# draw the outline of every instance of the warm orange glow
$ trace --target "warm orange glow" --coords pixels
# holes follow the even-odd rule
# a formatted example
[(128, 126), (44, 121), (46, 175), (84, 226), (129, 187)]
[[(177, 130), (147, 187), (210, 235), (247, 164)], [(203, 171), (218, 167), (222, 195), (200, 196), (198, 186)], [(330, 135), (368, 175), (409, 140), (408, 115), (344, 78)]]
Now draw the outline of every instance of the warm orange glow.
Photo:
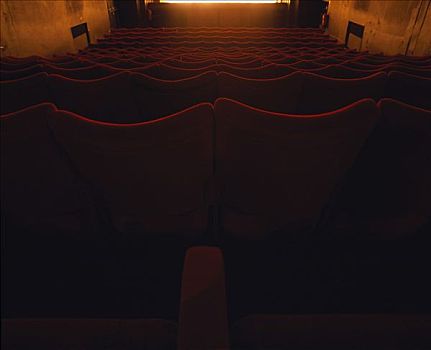
[(221, 0), (200, 0), (202, 1), (194, 0), (161, 0), (162, 3), (214, 3), (264, 3), (272, 3), (283, 2), (288, 3), (291, 1), (289, 0), (285, 1), (273, 0)]

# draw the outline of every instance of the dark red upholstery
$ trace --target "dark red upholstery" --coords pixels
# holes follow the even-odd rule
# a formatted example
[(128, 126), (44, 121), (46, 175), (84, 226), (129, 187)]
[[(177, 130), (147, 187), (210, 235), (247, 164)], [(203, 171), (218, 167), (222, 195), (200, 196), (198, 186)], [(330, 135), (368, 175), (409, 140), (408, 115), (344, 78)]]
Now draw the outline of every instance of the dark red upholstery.
[(174, 115), (150, 122), (127, 125), (117, 125), (93, 122), (68, 112), (60, 113), (52, 121), (52, 126), (59, 141), (63, 144), (76, 167), (85, 179), (92, 184), (102, 198), (117, 231), (123, 234), (142, 235), (146, 233), (173, 233), (192, 236), (204, 232), (207, 226), (208, 205), (207, 188), (212, 171), (212, 132), (213, 114), (210, 104), (201, 104)]
[(4, 81), (0, 82), (0, 93), (1, 99), (0, 110), (0, 114), (12, 113), (24, 108), (29, 107), (44, 102), (50, 102), (50, 96), (48, 86), (48, 75), (45, 73), (38, 73), (28, 77), (15, 80)]
[(174, 322), (155, 319), (11, 319), (2, 321), (2, 349), (11, 350), (35, 349), (39, 350), (76, 349), (91, 349), (98, 350), (110, 348), (127, 349), (176, 349), (177, 326)]
[(346, 349), (351, 348), (375, 350), (385, 349), (398, 350), (403, 349), (407, 350), (412, 349), (425, 350), (431, 346), (431, 315), (373, 314), (366, 314), (362, 315), (354, 314), (338, 314), (320, 315), (253, 315), (245, 318), (236, 324), (232, 334), (234, 348), (245, 349), (291, 349), (295, 350), (316, 349)]
[[(89, 208), (85, 204), (85, 197), (81, 197), (81, 191), (75, 175), (71, 170), (64, 155), (57, 145), (50, 132), (47, 125), (47, 120), (54, 111), (56, 106), (49, 104), (42, 104), (34, 107), (30, 107), (19, 112), (2, 116), (1, 120), (2, 130), (2, 177), (2, 194), (4, 202), (4, 209), (10, 224), (16, 220), (15, 224), (25, 227), (36, 227), (45, 232), (54, 232), (58, 229), (78, 229), (82, 224), (82, 216)], [(82, 213), (78, 214), (81, 209)]]
[(431, 294), (429, 281), (431, 226), (431, 160), (430, 97), (431, 57), (383, 56), (349, 50), (318, 28), (187, 28), (114, 29), (84, 50), (58, 57), (2, 57), (0, 61), (2, 113), (10, 113), (1, 118), (2, 318), (2, 345), (9, 349), (35, 348), (44, 349), (98, 348), (195, 349), (228, 348), (231, 340), (234, 348), (429, 349)]
[(156, 119), (170, 114), (175, 113), (194, 105), (206, 102), (212, 103), (217, 98), (217, 77), (216, 73), (210, 71), (197, 76), (186, 79), (173, 81), (167, 81), (161, 80), (137, 73), (131, 73), (131, 83), (133, 96), (140, 113), (140, 117), (142, 121)]
[(336, 79), (323, 77), (310, 73), (303, 73), (303, 77), (304, 81), (301, 96), (295, 113), (304, 114), (309, 114), (329, 112), (348, 105), (364, 98), (372, 98), (377, 102), (384, 94), (387, 77), (385, 73), (381, 72), (364, 78), (354, 79)]
[(180, 326), (178, 345), (178, 349), (203, 349), (228, 348), (229, 344), (227, 311), (226, 306), (225, 281), (223, 255), (220, 249), (216, 247), (196, 247), (188, 250), (184, 264), (184, 270), (183, 274), (180, 316), (179, 320)]
[(342, 236), (356, 234), (358, 238), (392, 239), (401, 236), (412, 235), (425, 225), (431, 216), (431, 165), (428, 152), (431, 147), (431, 111), (424, 110), (390, 99), (384, 99), (378, 104), (382, 115), (376, 128), (365, 146), (362, 150), (340, 195), (336, 217), (336, 226)]
[(309, 116), (281, 115), (255, 109), (231, 100), (218, 99), (215, 106), (216, 118), (216, 153), (217, 177), (220, 182), (221, 194), (221, 223), (224, 230), (244, 238), (260, 238), (274, 231), (284, 231), (291, 234), (297, 234), (308, 228), (313, 227), (318, 219), (321, 211), (335, 187), (352, 163), (377, 119), (378, 113), (374, 103), (370, 100), (361, 101), (341, 110), (321, 115)]
[(210, 65), (217, 64), (217, 60), (215, 59), (210, 59), (193, 62), (182, 61), (177, 59), (169, 59), (171, 60), (167, 60), (163, 63), (169, 64), (168, 65), (176, 67), (181, 68), (195, 69), (205, 67)]
[(59, 75), (66, 78), (80, 80), (91, 80), (103, 78), (120, 72), (119, 70), (113, 69), (108, 66), (102, 65), (95, 65), (82, 68), (73, 69), (69, 69), (59, 68), (55, 66), (45, 65), (44, 70), (47, 73), (52, 74)]
[(332, 78), (344, 79), (348, 79), (363, 78), (371, 75), (375, 73), (375, 71), (369, 71), (354, 69), (347, 66), (339, 65), (330, 65), (325, 67), (310, 71), (312, 73)]
[(43, 65), (39, 64), (37, 64), (22, 69), (14, 70), (1, 70), (0, 73), (0, 80), (4, 81), (9, 80), (14, 80), (24, 78), (44, 71), (43, 69)]
[[(88, 278), (97, 284), (99, 276), (94, 274), (94, 266), (86, 253), (96, 254), (95, 244), (102, 238), (94, 204), (84, 184), (70, 166), (67, 158), (61, 148), (57, 144), (48, 127), (48, 120), (55, 111), (55, 107), (50, 104), (41, 104), (1, 118), (1, 184), (2, 238), (7, 244), (6, 262), (2, 262), (2, 273), (6, 280), (1, 286), (6, 298), (2, 300), (2, 312), (11, 317), (45, 316), (81, 314), (86, 306), (88, 312), (95, 312), (98, 306), (96, 301), (102, 299), (94, 285), (89, 282)], [(82, 290), (82, 284), (87, 284), (90, 290)]]
[(298, 103), (298, 99), (301, 93), (303, 81), (303, 77), (301, 73), (293, 73), (283, 77), (271, 79), (248, 79), (221, 72), (219, 75), (219, 96), (239, 101), (254, 107), (264, 109), (269, 111), (287, 113), (294, 113)]
[(219, 65), (218, 70), (224, 72), (244, 78), (257, 79), (268, 79), (282, 77), (291, 74), (296, 70), (287, 65), (270, 64), (255, 68), (247, 68), (249, 69), (238, 68), (228, 65)]
[(130, 83), (130, 77), (129, 73), (123, 72), (104, 78), (93, 80), (75, 80), (56, 75), (49, 75), (49, 86), (52, 99), (59, 109), (67, 110), (82, 115), (91, 119), (121, 123), (133, 122), (140, 120), (139, 115), (139, 111), (133, 99)]
[(141, 73), (158, 79), (165, 80), (178, 80), (190, 78), (195, 77), (204, 73), (211, 71), (218, 71), (218, 65), (212, 65), (205, 67), (193, 69), (178, 68), (161, 63), (161, 64), (152, 66), (147, 68), (135, 69), (132, 71), (136, 73)]
[(388, 97), (399, 100), (408, 104), (421, 108), (431, 110), (431, 78), (425, 78), (395, 71), (389, 73), (386, 92), (385, 96)]

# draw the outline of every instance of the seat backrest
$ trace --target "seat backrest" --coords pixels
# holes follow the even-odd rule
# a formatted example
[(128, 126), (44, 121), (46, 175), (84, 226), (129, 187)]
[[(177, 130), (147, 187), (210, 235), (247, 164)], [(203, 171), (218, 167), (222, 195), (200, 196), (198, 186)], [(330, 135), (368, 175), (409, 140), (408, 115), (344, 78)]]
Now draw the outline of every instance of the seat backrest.
[(392, 98), (420, 108), (431, 110), (431, 78), (420, 77), (405, 73), (394, 71), (389, 73), (385, 96), (386, 97)]
[(419, 231), (427, 222), (431, 216), (431, 111), (420, 109), (392, 99), (382, 99), (379, 103), (381, 118), (360, 153), (356, 161), (339, 192), (335, 201), (334, 214), (334, 228), (330, 231), (338, 232), (344, 236), (355, 234), (358, 239), (364, 238), (389, 239), (412, 235)]
[(48, 74), (53, 74), (60, 75), (66, 78), (80, 80), (90, 80), (103, 78), (117, 73), (120, 71), (109, 67), (104, 65), (95, 65), (87, 67), (82, 68), (70, 69), (66, 69), (55, 67), (57, 66), (46, 65), (44, 68)]
[(179, 113), (157, 120), (134, 124), (112, 124), (92, 121), (72, 113), (66, 112), (57, 113), (51, 124), (57, 139), (65, 148), (72, 162), (102, 200), (116, 230), (122, 234), (134, 234), (138, 235), (168, 233), (189, 235), (200, 234), (206, 229), (208, 212), (207, 186), (212, 173), (213, 155), (213, 110), (211, 104), (200, 104)]
[(254, 107), (270, 111), (284, 113), (294, 113), (302, 88), (303, 77), (301, 72), (296, 72), (289, 75), (278, 78), (268, 79), (251, 79), (243, 78), (227, 73), (221, 72), (219, 75), (219, 96), (222, 97), (235, 100)]
[[(24, 109), (18, 112), (5, 115), (0, 118), (1, 128), (1, 187), (2, 213), (5, 217), (6, 232), (16, 233), (15, 230), (31, 233), (37, 233), (38, 236), (49, 235), (61, 236), (62, 233), (81, 234), (88, 233), (88, 218), (90, 214), (88, 199), (84, 188), (68, 162), (67, 158), (55, 141), (48, 127), (48, 120), (55, 111), (55, 105), (45, 103)], [(82, 230), (85, 223), (85, 232)]]
[(0, 82), (0, 94), (1, 98), (0, 109), (0, 114), (11, 113), (30, 106), (44, 102), (49, 102), (51, 100), (48, 87), (48, 74), (41, 72), (43, 73), (38, 73), (25, 78)]
[(206, 67), (195, 69), (189, 69), (173, 67), (167, 65), (163, 64), (158, 65), (154, 65), (148, 68), (134, 69), (133, 72), (137, 73), (141, 73), (158, 79), (165, 80), (178, 80), (190, 78), (194, 77), (206, 72), (211, 71), (215, 71), (218, 69), (218, 65), (213, 65)]
[(232, 343), (235, 348), (244, 349), (282, 349), (299, 350), (324, 349), (343, 350), (354, 344), (356, 349), (381, 350), (405, 350), (414, 349), (423, 350), (430, 346), (431, 338), (431, 317), (427, 314), (393, 314), (389, 313), (383, 314), (379, 313), (341, 314), (326, 314), (291, 315), (285, 314), (258, 314), (247, 316), (236, 323), (232, 330)]
[(53, 101), (59, 109), (63, 109), (69, 111), (85, 116), (91, 119), (112, 122), (122, 123), (133, 122), (139, 119), (139, 113), (133, 99), (130, 86), (129, 73), (124, 72), (103, 78), (91, 80), (75, 80), (56, 75), (49, 75), (49, 87)]
[(268, 79), (277, 78), (288, 75), (296, 71), (287, 65), (270, 64), (257, 68), (252, 68), (244, 69), (235, 67), (228, 65), (219, 65), (219, 71), (225, 72), (230, 74), (244, 78), (257, 79)]
[(344, 79), (361, 78), (369, 76), (377, 72), (374, 71), (368, 71), (355, 69), (343, 66), (344, 65), (329, 65), (329, 66), (311, 71), (309, 72), (315, 74), (332, 78)]
[(212, 65), (217, 64), (217, 60), (212, 58), (210, 59), (203, 60), (192, 62), (182, 61), (178, 59), (170, 59), (165, 61), (164, 63), (169, 65), (172, 66), (180, 68), (196, 69), (206, 67)]
[(30, 66), (26, 68), (17, 70), (0, 70), (0, 80), (4, 81), (9, 80), (14, 80), (24, 78), (44, 71), (43, 66), (44, 65), (39, 64), (35, 64), (37, 65)]
[(9, 61), (3, 61), (3, 58), (0, 62), (0, 69), (3, 71), (10, 71), (27, 69), (39, 63), (37, 60), (31, 61), (13, 61), (15, 62)]
[(296, 113), (301, 114), (313, 114), (329, 112), (343, 107), (365, 98), (371, 98), (377, 101), (384, 95), (384, 91), (387, 78), (386, 73), (380, 72), (364, 78), (352, 79), (337, 79), (325, 77), (310, 73), (303, 73), (304, 77), (304, 83), (303, 88), (297, 108)]
[(232, 100), (218, 99), (215, 104), (216, 126), (216, 178), (220, 181), (221, 223), (224, 231), (243, 238), (261, 238), (276, 232), (291, 234), (300, 233), (313, 228), (335, 187), (351, 165), (378, 117), (378, 111), (374, 101), (368, 99), (362, 100), (342, 109), (326, 114), (305, 116), (281, 114), (255, 109)]
[(131, 83), (135, 100), (139, 109), (141, 120), (143, 121), (155, 119), (178, 112), (197, 104), (206, 102), (213, 103), (217, 96), (217, 73), (211, 71), (193, 77), (184, 79), (171, 81), (161, 80), (137, 73), (131, 73)]
[(99, 350), (115, 347), (126, 349), (136, 348), (159, 349), (170, 349), (176, 347), (177, 329), (177, 324), (172, 321), (157, 319), (83, 319), (33, 318), (16, 318), (12, 319), (2, 319), (1, 324), (2, 335), (1, 340), (2, 349), (12, 350), (37, 349), (53, 350), (64, 349), (88, 349)]
[(394, 71), (412, 75), (417, 77), (430, 79), (431, 77), (431, 68), (419, 67), (412, 67), (399, 65), (393, 64), (395, 65), (389, 65), (383, 69), (385, 70), (383, 71), (389, 72), (387, 73)]

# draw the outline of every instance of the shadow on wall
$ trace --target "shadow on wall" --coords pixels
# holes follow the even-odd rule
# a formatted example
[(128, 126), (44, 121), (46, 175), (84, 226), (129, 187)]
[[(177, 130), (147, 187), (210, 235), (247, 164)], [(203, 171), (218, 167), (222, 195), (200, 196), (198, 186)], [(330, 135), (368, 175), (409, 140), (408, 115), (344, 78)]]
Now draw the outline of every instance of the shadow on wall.
[(328, 32), (342, 42), (346, 39), (349, 22), (354, 22), (365, 27), (361, 44), (354, 38), (348, 43), (349, 47), (368, 51), (372, 53), (382, 53), (388, 55), (404, 54), (422, 56), (431, 54), (431, 16), (430, 1), (420, 1), (412, 0), (394, 1), (358, 0), (352, 1), (339, 0), (330, 2), (329, 9), (330, 20)]
[(31, 55), (49, 56), (55, 54), (63, 54), (67, 52), (75, 52), (87, 45), (87, 39), (79, 37), (73, 39), (71, 27), (87, 22), (90, 40), (94, 42), (99, 37), (103, 36), (110, 28), (106, 0), (55, 0), (40, 1), (24, 0), (10, 0), (8, 1), (0, 1), (1, 11), (1, 36), (2, 56), (12, 56), (21, 57)]

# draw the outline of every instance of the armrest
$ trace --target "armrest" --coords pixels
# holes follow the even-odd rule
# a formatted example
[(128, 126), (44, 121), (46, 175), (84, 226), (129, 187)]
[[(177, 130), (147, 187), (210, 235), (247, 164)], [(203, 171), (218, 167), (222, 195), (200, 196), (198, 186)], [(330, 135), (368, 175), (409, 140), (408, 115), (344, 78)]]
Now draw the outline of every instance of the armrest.
[(179, 322), (178, 345), (178, 350), (201, 349), (225, 349), (229, 348), (228, 325), (225, 284), (224, 263), (222, 252), (219, 248), (213, 247), (193, 247), (188, 250), (185, 258), (182, 282)]

